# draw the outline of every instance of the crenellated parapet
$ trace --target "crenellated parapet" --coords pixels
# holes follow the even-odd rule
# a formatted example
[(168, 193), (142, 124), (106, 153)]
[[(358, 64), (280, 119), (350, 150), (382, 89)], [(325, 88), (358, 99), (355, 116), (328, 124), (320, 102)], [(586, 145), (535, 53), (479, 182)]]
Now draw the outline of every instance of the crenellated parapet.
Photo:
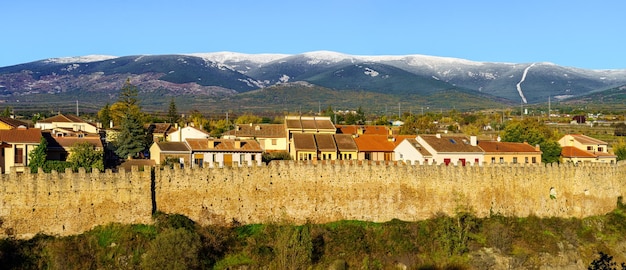
[(480, 166), (409, 165), (400, 162), (385, 162), (338, 160), (329, 162), (273, 161), (268, 165), (245, 167), (165, 168), (152, 171), (152, 167), (134, 168), (130, 171), (59, 172), (30, 174), (12, 173), (0, 176), (0, 235), (26, 237), (39, 233), (62, 235), (80, 233), (95, 226), (112, 222), (129, 223), (150, 223), (153, 211), (183, 214), (201, 224), (215, 224), (284, 222), (298, 224), (309, 222), (321, 223), (349, 219), (384, 222), (395, 218), (410, 221), (426, 219), (440, 213), (452, 215), (459, 211), (471, 211), (482, 218), (495, 213), (508, 216), (583, 217), (607, 213), (615, 208), (618, 197), (623, 196), (626, 190), (626, 163), (608, 164), (484, 164)]

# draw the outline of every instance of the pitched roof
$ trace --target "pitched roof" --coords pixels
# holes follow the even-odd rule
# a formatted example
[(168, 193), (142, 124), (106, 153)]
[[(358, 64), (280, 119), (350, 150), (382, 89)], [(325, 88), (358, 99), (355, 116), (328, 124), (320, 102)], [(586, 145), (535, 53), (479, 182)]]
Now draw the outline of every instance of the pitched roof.
[(532, 146), (527, 143), (504, 142), (492, 141), (478, 141), (478, 146), (486, 152), (495, 153), (519, 153), (523, 152), (528, 153), (541, 153), (541, 151), (536, 149)]
[(86, 136), (82, 137), (70, 136), (65, 136), (59, 137), (53, 136), (49, 136), (49, 133), (44, 133), (48, 144), (48, 148), (70, 148), (79, 143), (87, 143), (96, 148), (102, 149), (103, 145), (101, 139), (97, 136)]
[[(205, 138), (203, 139), (186, 139), (186, 142), (191, 151), (216, 152), (261, 152), (263, 151), (261, 147), (257, 141), (253, 140), (245, 140), (223, 139), (211, 139)], [(209, 148), (209, 144), (213, 144), (213, 148)], [(241, 144), (237, 147), (237, 143)]]
[(302, 151), (317, 151), (317, 148), (315, 140), (314, 134), (305, 133), (301, 134), (295, 133), (297, 134), (293, 134), (293, 138), (294, 148), (297, 152), (298, 150)]
[(172, 131), (173, 126), (169, 123), (153, 123), (148, 125), (148, 129), (153, 133), (159, 134), (163, 134), (169, 131)]
[(331, 151), (336, 152), (337, 148), (333, 134), (315, 134), (315, 138), (318, 150), (326, 152)]
[(285, 124), (287, 129), (312, 129), (319, 130), (321, 129), (335, 131), (336, 129), (334, 125), (330, 119), (330, 117), (308, 116), (287, 116), (285, 120)]
[(87, 122), (77, 116), (73, 115), (69, 115), (57, 114), (59, 115), (54, 116), (41, 120), (37, 121), (40, 123), (48, 123), (59, 122), (63, 122), (68, 123), (66, 122), (77, 123), (87, 123)]
[(451, 135), (453, 136), (441, 136), (438, 139), (436, 135), (419, 135), (425, 142), (437, 152), (455, 153), (481, 153), (484, 151), (477, 146), (472, 146), (470, 143), (470, 139), (465, 136)]
[(388, 135), (362, 135), (353, 139), (358, 147), (359, 151), (376, 152), (393, 152), (395, 147), (395, 142), (390, 140)]
[(161, 152), (190, 152), (190, 150), (185, 142), (156, 142), (157, 146), (161, 149)]
[(616, 158), (616, 156), (615, 155), (603, 152), (593, 152), (580, 149), (573, 146), (566, 146), (561, 148), (561, 156), (565, 158)]
[(13, 118), (7, 117), (0, 117), (0, 122), (2, 122), (13, 128), (18, 128), (16, 127), (22, 126), (27, 127), (28, 125), (28, 124), (19, 120)]
[(337, 146), (338, 150), (344, 152), (349, 152), (358, 151), (358, 147), (352, 136), (353, 135), (345, 134), (334, 134), (335, 141)]
[(601, 140), (596, 139), (585, 135), (579, 134), (569, 134), (572, 138), (582, 144), (586, 145), (590, 144), (597, 145), (607, 145), (608, 143)]
[(41, 129), (37, 128), (14, 128), (16, 129), (4, 130), (0, 130), (0, 141), (8, 143), (25, 143), (38, 144), (41, 140), (42, 134)]
[(243, 125), (236, 125), (235, 129), (229, 131), (224, 133), (223, 135), (230, 135), (244, 137), (252, 137), (275, 138), (286, 138), (284, 124), (245, 124)]
[(387, 126), (377, 125), (337, 125), (337, 133), (355, 135), (359, 134), (370, 135), (388, 135), (389, 131)]
[(404, 139), (424, 157), (432, 157), (432, 154), (418, 143), (417, 138), (416, 140), (414, 136), (413, 138), (408, 138)]

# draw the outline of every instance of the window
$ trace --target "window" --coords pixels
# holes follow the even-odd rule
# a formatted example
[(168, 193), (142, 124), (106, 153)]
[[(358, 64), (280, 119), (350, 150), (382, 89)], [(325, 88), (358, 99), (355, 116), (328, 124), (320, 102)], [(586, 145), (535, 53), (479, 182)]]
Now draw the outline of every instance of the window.
[(603, 148), (602, 147), (598, 147), (597, 150), (599, 152), (603, 152)]
[(365, 152), (365, 160), (371, 160), (371, 153), (369, 152)]
[(446, 158), (444, 160), (444, 164), (447, 166), (450, 164), (451, 160), (452, 159)]
[(525, 157), (525, 163), (529, 163), (529, 161), (528, 157)]
[(271, 144), (273, 145), (277, 145), (277, 139), (271, 139)]
[(478, 158), (475, 158), (474, 162), (475, 164), (479, 164), (480, 162)]
[(536, 163), (536, 157), (532, 157), (532, 163)]
[(491, 163), (494, 164), (496, 163), (496, 158), (494, 157), (491, 158)]
[(15, 164), (23, 164), (23, 149), (21, 148), (16, 148), (15, 150), (15, 154), (14, 161), (15, 159)]
[(502, 157), (501, 156), (499, 160), (500, 164), (504, 164), (504, 158)]
[(466, 164), (466, 159), (462, 158), (460, 159), (459, 160), (460, 164), (463, 166), (467, 165)]
[(517, 157), (513, 157), (512, 163), (513, 162), (514, 164), (518, 163)]
[(199, 167), (203, 167), (203, 159), (201, 158), (195, 158), (194, 160), (194, 164), (198, 166)]

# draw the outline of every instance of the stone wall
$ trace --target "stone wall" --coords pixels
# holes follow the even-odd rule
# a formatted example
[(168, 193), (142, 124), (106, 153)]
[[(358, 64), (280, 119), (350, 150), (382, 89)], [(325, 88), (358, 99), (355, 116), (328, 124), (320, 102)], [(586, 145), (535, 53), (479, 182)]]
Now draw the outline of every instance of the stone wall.
[[(169, 213), (181, 213), (202, 224), (229, 224), (234, 220), (243, 223), (284, 222), (300, 224), (307, 222), (321, 223), (345, 219), (350, 219), (380, 222), (396, 218), (409, 221), (427, 219), (438, 213), (453, 215), (460, 210), (470, 210), (481, 217), (497, 214), (511, 216), (568, 217), (582, 217), (607, 213), (615, 208), (618, 196), (623, 196), (626, 189), (626, 164), (577, 166), (569, 165), (505, 165), (464, 167), (355, 164), (357, 163), (317, 165), (288, 162), (273, 162), (268, 167), (176, 170), (163, 170), (156, 173), (156, 192), (157, 209)], [(556, 199), (550, 199), (550, 188), (556, 190)]]
[(53, 235), (68, 235), (77, 234), (91, 229), (95, 226), (114, 222), (125, 223), (151, 223), (152, 206), (150, 172), (140, 172), (136, 170), (128, 172), (113, 173), (109, 171), (102, 173), (87, 173), (83, 170), (73, 174), (70, 169), (64, 173), (54, 173), (20, 174), (13, 173), (4, 175), (0, 178), (0, 237), (14, 236), (20, 238), (29, 238), (38, 233)]
[[(395, 218), (410, 221), (426, 219), (438, 213), (453, 215), (459, 210), (472, 210), (477, 216), (484, 217), (494, 213), (510, 216), (569, 217), (581, 217), (604, 214), (615, 208), (618, 197), (623, 196), (626, 190), (626, 163), (575, 166), (571, 165), (488, 165), (481, 167), (414, 166), (390, 164), (350, 163), (314, 164), (287, 162), (273, 162), (268, 166), (259, 167), (171, 169), (157, 170), (151, 175), (150, 170), (113, 173), (70, 173), (9, 174), (0, 177), (0, 236), (14, 235), (24, 238), (39, 233), (66, 235), (81, 233), (95, 226), (112, 222), (127, 223), (151, 223), (151, 213), (156, 210), (185, 215), (203, 225), (213, 224), (285, 222), (297, 224), (308, 222), (320, 223), (348, 219), (384, 222)], [(551, 187), (556, 191), (556, 198), (549, 197)]]

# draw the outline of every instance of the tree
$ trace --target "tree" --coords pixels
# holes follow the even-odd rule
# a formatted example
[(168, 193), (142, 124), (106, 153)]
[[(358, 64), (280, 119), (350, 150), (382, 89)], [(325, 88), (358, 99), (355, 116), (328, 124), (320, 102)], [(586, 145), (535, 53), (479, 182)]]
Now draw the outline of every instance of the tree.
[(98, 119), (103, 126), (108, 126), (112, 119), (111, 113), (111, 109), (109, 103), (107, 103), (98, 113)]
[(124, 158), (130, 158), (137, 157), (139, 152), (143, 151), (146, 148), (145, 143), (146, 141), (145, 136), (145, 132), (142, 125), (138, 119), (136, 115), (129, 114), (122, 120), (121, 129), (120, 134), (119, 132), (115, 145), (116, 143), (117, 148), (115, 152), (119, 157)]
[(132, 114), (137, 116), (141, 115), (138, 97), (138, 91), (137, 87), (130, 83), (130, 79), (127, 79), (121, 89), (118, 97), (118, 101), (111, 105), (109, 109), (111, 118), (114, 122), (118, 124), (122, 122), (126, 115)]
[(12, 113), (12, 107), (8, 106), (10, 107), (5, 107), (5, 108), (1, 114), (0, 115), (0, 116), (5, 117), (10, 117)]
[(44, 168), (45, 162), (46, 164), (47, 154), (47, 140), (42, 135), (39, 145), (29, 153), (29, 160), (30, 158), (29, 165), (30, 170), (33, 174), (38, 172), (38, 168)]
[(618, 161), (622, 160), (626, 160), (626, 140), (622, 139), (624, 138), (619, 138), (615, 144), (613, 144), (613, 151), (616, 156)]
[(177, 109), (174, 97), (172, 97), (170, 102), (168, 112), (167, 117), (171, 124), (172, 123), (176, 123), (179, 121), (180, 117), (177, 111)]
[(255, 115), (246, 113), (246, 114), (243, 115), (238, 117), (235, 121), (236, 124), (256, 124), (261, 123), (263, 119), (262, 118)]
[(76, 171), (80, 168), (86, 168), (88, 172), (95, 168), (101, 171), (104, 171), (103, 153), (102, 151), (96, 150), (95, 151), (94, 146), (86, 142), (81, 142), (83, 143), (78, 143), (72, 146), (72, 150), (69, 156), (67, 161), (71, 164), (72, 168)]
[(558, 134), (554, 133), (544, 124), (531, 119), (524, 119), (526, 120), (509, 122), (504, 129), (501, 137), (504, 142), (526, 142), (531, 145), (539, 145), (542, 152), (542, 162), (549, 163), (558, 162), (560, 159), (561, 148), (557, 141), (558, 137)]

